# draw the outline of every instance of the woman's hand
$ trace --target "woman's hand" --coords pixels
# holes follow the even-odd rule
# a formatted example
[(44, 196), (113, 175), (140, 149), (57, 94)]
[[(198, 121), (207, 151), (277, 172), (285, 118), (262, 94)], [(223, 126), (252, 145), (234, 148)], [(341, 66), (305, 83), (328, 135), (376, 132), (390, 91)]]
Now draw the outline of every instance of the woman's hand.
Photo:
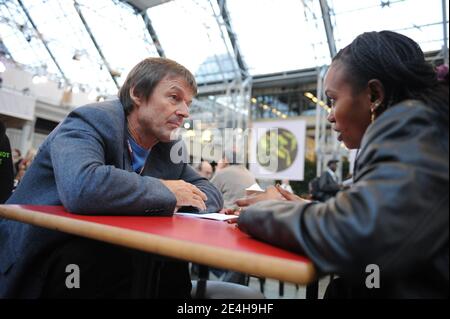
[[(242, 208), (235, 208), (237, 209), (231, 208), (224, 208), (218, 213), (220, 213), (228, 215), (232, 215), (239, 216), (242, 210)], [(235, 224), (237, 223), (237, 219), (238, 218), (234, 219), (227, 220), (227, 223), (231, 224)]]
[(311, 202), (302, 198), (283, 189), (282, 189), (280, 185), (276, 185), (276, 188), (278, 191), (286, 200), (291, 201), (307, 203)]
[[(273, 200), (280, 200), (298, 202), (309, 203), (310, 201), (304, 199), (281, 188), (279, 184), (274, 187), (274, 186), (269, 187), (264, 193), (252, 195), (248, 197), (237, 200), (236, 203), (239, 207), (238, 209), (221, 209), (220, 213), (239, 216), (241, 212), (246, 213), (243, 212), (243, 208), (257, 203), (262, 201)], [(229, 220), (228, 223), (236, 223), (237, 219)]]
[(262, 201), (273, 200), (283, 200), (299, 202), (307, 203), (311, 202), (302, 198), (283, 189), (278, 185), (276, 187), (272, 186), (267, 189), (264, 193), (254, 195), (244, 198), (237, 200), (236, 203), (239, 207), (246, 207)]
[(240, 208), (232, 209), (234, 208), (223, 208), (223, 209), (219, 211), (219, 213), (227, 215), (234, 215), (239, 216), (239, 214), (241, 210)]
[(278, 191), (276, 187), (272, 186), (271, 185), (264, 193), (252, 195), (248, 197), (237, 200), (236, 203), (239, 207), (246, 207), (262, 201), (273, 200), (286, 200), (284, 196)]

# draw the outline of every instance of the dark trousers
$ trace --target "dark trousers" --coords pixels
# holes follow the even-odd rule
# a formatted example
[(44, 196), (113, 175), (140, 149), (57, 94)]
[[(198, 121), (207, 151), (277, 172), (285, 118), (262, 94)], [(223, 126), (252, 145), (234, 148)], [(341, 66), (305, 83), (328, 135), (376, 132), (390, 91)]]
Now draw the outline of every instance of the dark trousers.
[[(49, 262), (49, 267), (41, 297), (46, 298), (180, 298), (190, 298), (191, 284), (187, 263), (97, 241), (78, 237), (73, 239), (60, 246), (51, 256)], [(66, 272), (67, 265), (76, 265), (79, 270), (79, 288), (68, 288), (66, 282), (69, 276), (73, 276), (74, 272)]]

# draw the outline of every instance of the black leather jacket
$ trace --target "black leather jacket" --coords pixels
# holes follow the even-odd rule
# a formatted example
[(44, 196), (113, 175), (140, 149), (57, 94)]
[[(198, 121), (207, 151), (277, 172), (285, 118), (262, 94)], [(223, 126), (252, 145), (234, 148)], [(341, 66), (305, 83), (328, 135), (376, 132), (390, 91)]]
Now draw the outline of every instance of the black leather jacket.
[[(417, 101), (405, 101), (384, 112), (366, 131), (355, 167), (355, 183), (349, 190), (343, 191), (325, 203), (303, 203), (272, 201), (259, 203), (250, 207), (241, 214), (238, 221), (240, 228), (254, 237), (281, 247), (306, 255), (313, 261), (320, 273), (325, 274), (333, 273), (339, 275), (344, 283), (341, 297), (433, 298), (449, 296), (449, 127), (429, 108)], [(380, 270), (380, 289), (367, 289), (365, 283), (367, 277), (366, 266), (376, 264)]]

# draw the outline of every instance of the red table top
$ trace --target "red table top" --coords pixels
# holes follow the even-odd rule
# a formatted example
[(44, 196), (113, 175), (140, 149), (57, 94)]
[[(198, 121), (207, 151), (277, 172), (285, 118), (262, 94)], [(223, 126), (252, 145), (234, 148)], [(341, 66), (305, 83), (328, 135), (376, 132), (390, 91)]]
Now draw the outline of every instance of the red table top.
[(185, 241), (236, 251), (260, 254), (269, 257), (276, 257), (296, 262), (311, 263), (308, 259), (299, 255), (270, 245), (252, 238), (238, 229), (234, 224), (228, 224), (227, 222), (204, 219), (186, 216), (159, 217), (151, 216), (146, 217), (128, 216), (94, 216), (78, 215), (67, 212), (63, 207), (57, 206), (43, 206), (21, 205), (22, 208), (47, 214), (104, 225), (156, 235), (178, 240)]

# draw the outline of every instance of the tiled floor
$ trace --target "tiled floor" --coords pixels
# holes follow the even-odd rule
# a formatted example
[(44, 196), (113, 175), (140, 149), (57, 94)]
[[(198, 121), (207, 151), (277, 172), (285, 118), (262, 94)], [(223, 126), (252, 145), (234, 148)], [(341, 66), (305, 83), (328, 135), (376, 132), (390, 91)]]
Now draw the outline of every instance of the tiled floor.
[[(305, 299), (306, 295), (306, 286), (300, 286), (297, 288), (295, 284), (287, 283), (284, 284), (284, 291), (283, 296), (280, 295), (279, 286), (279, 281), (270, 279), (266, 279), (264, 290), (264, 294), (267, 299)], [(325, 277), (325, 278), (319, 281), (319, 299), (322, 299), (329, 281), (329, 277)], [(250, 287), (260, 292), (260, 283), (257, 277), (250, 277), (249, 287)], [(210, 273), (210, 280), (220, 280), (211, 271)], [(191, 279), (195, 279), (193, 275)]]
[[(288, 283), (284, 283), (284, 292), (283, 296), (280, 296), (279, 287), (279, 281), (267, 279), (265, 285), (264, 294), (266, 298), (271, 299), (305, 299), (306, 295), (306, 287), (302, 286), (296, 287), (296, 285)], [(319, 298), (322, 299), (329, 281), (329, 278), (323, 278), (319, 283)], [(260, 286), (259, 280), (257, 278), (251, 277), (249, 286), (254, 289), (259, 290)]]

